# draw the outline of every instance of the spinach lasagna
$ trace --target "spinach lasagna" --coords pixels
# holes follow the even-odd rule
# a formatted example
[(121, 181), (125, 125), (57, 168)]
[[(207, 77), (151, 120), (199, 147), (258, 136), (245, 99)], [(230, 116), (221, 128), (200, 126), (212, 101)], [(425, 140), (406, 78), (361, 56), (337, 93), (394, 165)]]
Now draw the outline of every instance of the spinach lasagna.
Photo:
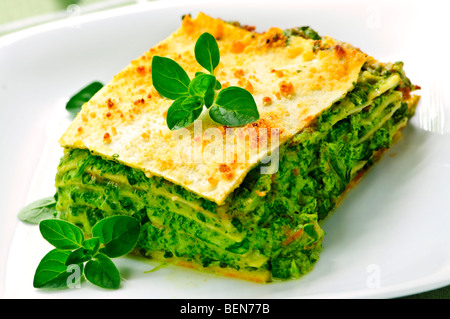
[[(411, 92), (418, 88), (405, 76), (402, 63), (381, 63), (349, 44), (318, 34), (307, 26), (285, 30), (274, 27), (260, 34), (249, 27), (216, 19), (201, 13), (196, 17), (184, 16), (180, 28), (127, 66), (85, 104), (59, 141), (65, 152), (59, 164), (56, 179), (57, 210), (60, 218), (78, 224), (88, 236), (94, 224), (105, 217), (118, 214), (133, 216), (141, 222), (141, 234), (133, 253), (157, 260), (228, 276), (260, 282), (299, 277), (311, 271), (319, 257), (324, 233), (320, 224), (338, 204), (344, 194), (398, 137), (412, 115), (418, 100)], [(261, 117), (255, 122), (232, 130), (211, 120), (207, 113), (202, 114), (196, 123), (180, 132), (169, 130), (166, 124), (166, 113), (172, 101), (160, 96), (152, 84), (151, 62), (154, 55), (168, 57), (178, 62), (191, 77), (202, 69), (194, 60), (194, 44), (203, 32), (211, 33), (217, 40), (221, 58), (214, 75), (223, 87), (239, 86), (249, 91), (255, 99)], [(259, 133), (255, 135), (245, 134), (246, 129)]]

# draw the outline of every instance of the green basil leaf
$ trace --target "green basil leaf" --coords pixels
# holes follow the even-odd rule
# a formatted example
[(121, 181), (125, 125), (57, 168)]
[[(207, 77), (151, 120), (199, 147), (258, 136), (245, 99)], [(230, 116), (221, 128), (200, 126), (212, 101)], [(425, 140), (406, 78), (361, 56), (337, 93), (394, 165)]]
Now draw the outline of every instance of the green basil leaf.
[(48, 219), (42, 220), (39, 224), (39, 228), (42, 235), (48, 242), (57, 248), (61, 250), (71, 250), (79, 248), (82, 246), (84, 240), (84, 236), (80, 228), (68, 222), (62, 220), (54, 219)]
[(41, 220), (55, 218), (56, 212), (56, 202), (54, 197), (47, 197), (35, 201), (27, 205), (20, 210), (18, 214), (18, 217), (21, 221), (33, 224), (38, 224)]
[(174, 101), (167, 111), (166, 121), (168, 126), (170, 130), (174, 130), (186, 127), (193, 123), (200, 115), (202, 111), (203, 107), (203, 102), (200, 98), (196, 97), (181, 97)]
[(214, 36), (206, 32), (201, 35), (198, 39), (196, 43), (194, 51), (195, 51), (195, 57), (198, 63), (212, 74), (213, 74), (215, 69), (219, 63), (220, 57), (218, 45)]
[(120, 274), (117, 268), (110, 258), (103, 254), (99, 253), (92, 259), (86, 263), (84, 273), (87, 280), (97, 286), (104, 288), (111, 289), (115, 289), (119, 288), (121, 279)]
[(140, 233), (140, 224), (138, 220), (132, 217), (119, 215), (104, 218), (97, 223), (96, 223), (92, 229), (92, 235), (99, 238), (104, 247), (100, 249), (101, 252), (112, 258), (122, 256), (130, 252), (134, 248)]
[(152, 77), (153, 85), (160, 95), (173, 100), (188, 94), (188, 89), (190, 81), (189, 77), (187, 74), (179, 64), (173, 60), (165, 57), (154, 56), (152, 60)]
[[(36, 288), (67, 288), (69, 279), (72, 275), (65, 264), (68, 257), (71, 253), (70, 251), (62, 251), (57, 249), (53, 249), (43, 257), (38, 266), (35, 273), (33, 281), (33, 286)], [(78, 267), (80, 267), (80, 275), (82, 272), (83, 264), (78, 264)]]
[(242, 88), (231, 86), (220, 91), (214, 103), (209, 112), (211, 118), (215, 121), (223, 125), (232, 126), (230, 127), (243, 125), (254, 122), (259, 119), (259, 113), (253, 97), (248, 91)]
[(66, 104), (66, 110), (67, 110), (75, 114), (79, 112), (81, 109), (84, 103), (88, 102), (103, 86), (102, 82), (94, 81), (79, 91), (79, 92), (72, 96)]
[(215, 96), (215, 90), (216, 80), (215, 76), (207, 74), (199, 74), (192, 80), (189, 86), (189, 94), (192, 96), (196, 96), (202, 98), (204, 102), (206, 107), (209, 108), (212, 104), (214, 100)]

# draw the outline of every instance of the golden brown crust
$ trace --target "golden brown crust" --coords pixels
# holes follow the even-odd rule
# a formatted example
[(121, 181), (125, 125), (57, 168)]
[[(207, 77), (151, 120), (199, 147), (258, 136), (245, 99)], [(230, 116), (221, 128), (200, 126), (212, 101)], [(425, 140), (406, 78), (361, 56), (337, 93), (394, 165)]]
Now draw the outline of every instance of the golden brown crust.
[[(260, 34), (225, 22), (201, 13), (194, 19), (187, 15), (183, 20), (182, 26), (169, 37), (132, 62), (120, 72), (87, 103), (60, 140), (62, 147), (86, 148), (101, 156), (117, 160), (125, 165), (143, 170), (149, 176), (158, 175), (218, 204), (223, 204), (228, 195), (241, 183), (245, 176), (264, 156), (307, 126), (322, 112), (347, 93), (356, 81), (361, 67), (368, 57), (360, 51), (328, 37), (324, 37), (320, 42), (293, 36), (288, 45), (281, 29), (272, 28)], [(205, 111), (201, 116), (201, 133), (197, 134), (194, 124), (186, 130), (170, 131), (165, 122), (166, 111), (173, 101), (160, 96), (152, 85), (151, 68), (152, 57), (156, 55), (168, 57), (177, 61), (187, 72), (191, 78), (203, 68), (195, 61), (194, 50), (195, 42), (203, 32), (209, 32), (217, 38), (221, 59), (215, 74), (224, 87), (228, 85), (240, 86), (252, 92), (260, 113), (260, 121), (244, 127), (245, 131), (227, 136), (227, 128), (212, 121)], [(276, 140), (267, 139), (265, 144), (244, 135), (256, 126), (271, 134), (271, 130), (277, 131)], [(225, 173), (217, 171), (221, 164), (225, 164), (231, 169)], [(207, 133), (214, 135), (219, 138), (206, 138)], [(245, 136), (241, 140), (239, 134)]]

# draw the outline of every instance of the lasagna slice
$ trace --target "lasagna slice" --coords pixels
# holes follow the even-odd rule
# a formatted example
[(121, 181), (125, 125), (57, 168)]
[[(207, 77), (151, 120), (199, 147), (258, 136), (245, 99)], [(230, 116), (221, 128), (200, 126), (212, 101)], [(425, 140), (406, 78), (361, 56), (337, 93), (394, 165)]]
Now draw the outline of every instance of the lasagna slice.
[[(285, 30), (272, 28), (262, 33), (255, 32), (252, 28), (210, 17), (200, 12), (197, 17), (184, 16), (178, 30), (126, 66), (85, 105), (59, 141), (64, 150), (56, 175), (57, 207), (60, 218), (78, 224), (88, 236), (93, 225), (105, 217), (117, 214), (133, 216), (142, 222), (141, 235), (133, 252), (156, 260), (224, 275), (259, 282), (299, 277), (311, 271), (319, 257), (324, 233), (320, 224), (338, 204), (343, 195), (400, 135), (401, 130), (413, 114), (418, 100), (411, 92), (417, 89), (404, 74), (402, 63), (382, 63), (348, 44), (318, 34), (308, 27)], [(160, 96), (152, 84), (151, 62), (154, 55), (168, 57), (178, 62), (191, 78), (203, 69), (195, 62), (194, 48), (197, 38), (206, 31), (217, 39), (221, 59), (214, 75), (223, 87), (240, 86), (252, 93), (260, 114), (260, 120), (238, 128), (229, 128), (216, 123), (204, 112), (194, 124), (180, 132), (169, 130), (166, 124), (166, 113), (172, 101)]]

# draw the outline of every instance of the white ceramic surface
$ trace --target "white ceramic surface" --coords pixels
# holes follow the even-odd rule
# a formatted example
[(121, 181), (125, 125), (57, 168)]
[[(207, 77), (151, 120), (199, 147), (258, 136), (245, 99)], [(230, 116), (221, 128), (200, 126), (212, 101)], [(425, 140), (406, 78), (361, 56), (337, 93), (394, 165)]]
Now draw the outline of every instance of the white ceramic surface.
[[(315, 298), (391, 298), (429, 290), (450, 284), (450, 123), (448, 99), (443, 75), (449, 74), (445, 61), (449, 41), (442, 41), (438, 30), (449, 30), (449, 23), (443, 8), (444, 1), (260, 1), (246, 1), (159, 1), (63, 20), (0, 38), (0, 296), (7, 298)], [(122, 257), (115, 260), (124, 278), (121, 289), (107, 292), (86, 282), (77, 288), (54, 292), (34, 289), (32, 283), (34, 272), (41, 258), (51, 248), (40, 235), (37, 228), (17, 221), (17, 211), (29, 201), (54, 194), (53, 184), (57, 164), (62, 153), (57, 140), (70, 122), (70, 116), (64, 111), (64, 104), (69, 96), (93, 80), (107, 81), (132, 60), (174, 31), (180, 24), (182, 14), (200, 12), (228, 20), (236, 20), (256, 27), (259, 32), (274, 26), (283, 28), (308, 25), (320, 32), (351, 43), (382, 61), (404, 60), (407, 75), (422, 88), (420, 101), (416, 115), (400, 140), (345, 199), (343, 203), (323, 225), (327, 233), (320, 259), (313, 271), (299, 280), (262, 285), (210, 275), (168, 266), (153, 272), (146, 272), (158, 264)]]

